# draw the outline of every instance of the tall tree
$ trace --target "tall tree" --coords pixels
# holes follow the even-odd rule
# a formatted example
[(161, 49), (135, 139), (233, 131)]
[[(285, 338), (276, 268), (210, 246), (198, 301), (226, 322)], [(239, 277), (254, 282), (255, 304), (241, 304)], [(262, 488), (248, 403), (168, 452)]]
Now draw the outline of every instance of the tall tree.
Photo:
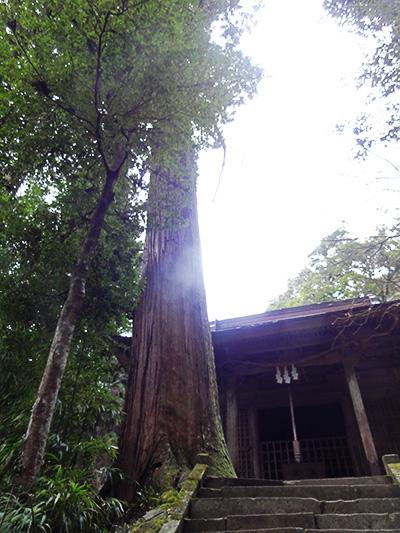
[(118, 497), (130, 499), (135, 495), (135, 482), (151, 482), (161, 489), (171, 486), (176, 478), (194, 465), (198, 452), (208, 452), (211, 459), (211, 472), (232, 475), (233, 470), (224, 440), (220, 418), (213, 351), (208, 320), (202, 271), (196, 199), (196, 164), (194, 154), (174, 154), (179, 161), (179, 171), (169, 172), (164, 164), (153, 171), (150, 184), (148, 219), (145, 254), (146, 259), (144, 273), (145, 285), (135, 317), (132, 358), (125, 406), (126, 416), (121, 438), (119, 466), (126, 476), (117, 489)]
[(391, 226), (384, 226), (377, 228), (374, 235), (364, 240), (355, 239), (343, 228), (337, 230), (322, 240), (319, 246), (310, 254), (309, 265), (293, 279), (289, 281), (288, 289), (272, 303), (271, 308), (275, 309), (285, 307), (373, 295), (382, 302), (395, 299), (400, 297), (400, 242), (399, 223)]
[[(152, 159), (148, 207), (148, 223), (145, 248), (144, 287), (135, 315), (131, 364), (125, 406), (126, 416), (123, 427), (119, 455), (119, 465), (125, 476), (114, 489), (119, 497), (132, 499), (136, 491), (136, 483), (153, 483), (159, 488), (169, 487), (178, 476), (192, 467), (199, 452), (210, 452), (211, 472), (232, 474), (233, 470), (224, 439), (220, 421), (213, 353), (208, 322), (202, 273), (196, 199), (197, 154), (199, 149), (197, 125), (193, 122), (180, 120), (181, 142), (177, 148), (161, 135), (159, 147)], [(242, 102), (245, 95), (253, 95), (260, 72), (254, 69), (249, 77), (247, 61), (243, 62), (238, 47), (241, 28), (236, 25), (241, 13), (239, 3), (227, 3), (219, 13), (226, 26), (217, 45), (211, 39), (209, 19), (203, 29), (205, 47), (202, 54), (214, 56), (222, 67), (216, 80), (219, 94), (211, 94), (210, 105), (216, 115), (216, 129), (211, 133), (219, 144), (222, 137), (220, 127), (227, 117), (226, 112)], [(205, 15), (209, 9), (209, 5), (200, 2), (199, 9)]]
[[(0, 103), (5, 119), (0, 123), (3, 149), (2, 177), (10, 191), (15, 191), (25, 177), (48, 176), (50, 180), (75, 177), (74, 168), (89, 173), (99, 192), (69, 283), (69, 292), (59, 315), (47, 362), (28, 426), (22, 457), (22, 483), (29, 485), (38, 477), (56, 401), (65, 369), (77, 319), (83, 304), (87, 278), (107, 211), (114, 197), (114, 188), (121, 175), (128, 176), (130, 167), (143, 170), (150, 154), (163, 149), (163, 143), (185, 146), (188, 142), (203, 146), (220, 139), (220, 125), (230, 119), (229, 107), (241, 100), (243, 86), (247, 84), (247, 92), (253, 92), (258, 73), (235, 48), (240, 30), (237, 25), (238, 3), (225, 0), (206, 2), (145, 0), (136, 2), (124, 0), (69, 1), (47, 3), (12, 0), (1, 5), (0, 18), (5, 31), (0, 37), (1, 70)], [(225, 36), (222, 46), (211, 42), (211, 33), (217, 20)], [(194, 136), (188, 140), (181, 135), (180, 121), (192, 121)]]

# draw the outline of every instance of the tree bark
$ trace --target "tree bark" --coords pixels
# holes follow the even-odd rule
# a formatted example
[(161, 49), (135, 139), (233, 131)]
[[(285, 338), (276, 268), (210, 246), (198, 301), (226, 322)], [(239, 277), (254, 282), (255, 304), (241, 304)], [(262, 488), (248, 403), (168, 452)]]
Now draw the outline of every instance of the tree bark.
[(99, 238), (107, 210), (113, 199), (113, 190), (120, 170), (120, 166), (117, 171), (109, 170), (100, 196), (90, 221), (89, 227), (73, 272), (71, 276), (68, 294), (61, 311), (51, 345), (46, 365), (38, 391), (36, 400), (33, 406), (30, 419), (25, 437), (21, 458), (22, 468), (19, 478), (19, 483), (25, 487), (31, 486), (39, 476), (55, 406), (66, 365), (77, 319), (85, 297), (85, 289), (91, 263)]
[(221, 425), (213, 350), (208, 320), (202, 270), (195, 187), (196, 173), (192, 156), (182, 160), (182, 176), (171, 178), (168, 173), (154, 172), (150, 180), (148, 223), (145, 248), (144, 287), (135, 316), (133, 336), (134, 353), (132, 353), (125, 405), (126, 415), (120, 439), (119, 466), (125, 477), (113, 487), (113, 492), (120, 498), (131, 500), (136, 492), (136, 483), (150, 483), (160, 489), (171, 487), (178, 477), (194, 465), (198, 453), (207, 452), (210, 456), (211, 472), (234, 476)]

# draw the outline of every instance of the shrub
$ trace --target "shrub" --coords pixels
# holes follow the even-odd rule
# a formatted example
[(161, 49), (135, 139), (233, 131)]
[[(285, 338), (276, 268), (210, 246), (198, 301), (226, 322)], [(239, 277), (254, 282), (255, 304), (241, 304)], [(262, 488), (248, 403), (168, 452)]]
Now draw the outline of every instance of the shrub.
[(109, 532), (113, 524), (123, 518), (125, 511), (124, 504), (115, 498), (103, 499), (98, 496), (93, 486), (81, 480), (82, 470), (68, 470), (59, 465), (55, 470), (53, 477), (42, 477), (33, 493), (17, 495), (10, 493), (0, 496), (0, 533), (28, 533), (55, 532), (60, 533), (85, 532), (102, 533)]

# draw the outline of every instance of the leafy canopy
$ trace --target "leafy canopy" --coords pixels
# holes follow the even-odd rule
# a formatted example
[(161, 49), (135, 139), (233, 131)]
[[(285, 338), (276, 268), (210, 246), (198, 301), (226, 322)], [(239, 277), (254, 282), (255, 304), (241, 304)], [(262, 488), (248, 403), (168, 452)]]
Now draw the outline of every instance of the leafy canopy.
[(308, 266), (289, 282), (287, 291), (275, 300), (271, 305), (272, 309), (337, 300), (375, 295), (381, 302), (400, 298), (400, 241), (399, 222), (392, 226), (378, 227), (374, 235), (364, 240), (358, 240), (354, 238), (343, 228), (337, 230), (322, 240), (320, 244), (310, 255)]
[(359, 84), (371, 86), (372, 91), (371, 101), (381, 99), (380, 106), (371, 106), (371, 110), (367, 110), (359, 117), (354, 129), (360, 150), (360, 155), (365, 155), (372, 145), (378, 142), (388, 143), (392, 141), (398, 141), (400, 137), (400, 109), (399, 100), (400, 78), (400, 2), (396, 0), (325, 0), (324, 4), (330, 14), (349, 27), (366, 37), (372, 37), (377, 44), (372, 54), (367, 54)]
[[(107, 169), (115, 166), (120, 150), (128, 150), (131, 163), (135, 168), (154, 151), (159, 151), (164, 144), (184, 149), (194, 143), (199, 147), (220, 142), (222, 124), (231, 119), (233, 110), (245, 97), (254, 93), (260, 73), (237, 48), (238, 39), (247, 18), (236, 0), (199, 1), (165, 0), (138, 0), (132, 3), (125, 0), (53, 0), (48, 2), (9, 0), (0, 4), (0, 19), (3, 30), (0, 36), (0, 116), (4, 117), (0, 124), (0, 176), (12, 186), (18, 185), (26, 175), (39, 174), (53, 180), (73, 175), (76, 171), (98, 165)], [(210, 39), (216, 20), (223, 35), (218, 44)], [(193, 135), (187, 135), (187, 122), (192, 126)]]

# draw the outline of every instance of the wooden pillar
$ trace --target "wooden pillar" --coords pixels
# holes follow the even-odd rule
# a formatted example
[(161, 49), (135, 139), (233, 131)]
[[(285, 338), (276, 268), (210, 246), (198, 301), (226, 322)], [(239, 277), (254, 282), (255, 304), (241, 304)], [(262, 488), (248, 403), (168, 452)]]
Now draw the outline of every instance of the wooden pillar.
[(364, 450), (369, 467), (371, 475), (380, 475), (381, 471), (375, 445), (367, 417), (358, 381), (355, 371), (353, 362), (349, 359), (343, 359), (343, 366), (348, 387), (352, 401), (353, 407), (359, 430)]
[(341, 395), (341, 405), (345, 427), (348, 446), (350, 453), (354, 474), (356, 476), (369, 475), (369, 468), (366, 462), (365, 454), (363, 452), (363, 447), (357, 425), (357, 422), (355, 417), (351, 399), (349, 395), (344, 388)]
[(238, 468), (238, 419), (236, 393), (236, 379), (233, 377), (229, 377), (226, 386), (226, 435), (228, 448), (232, 462), (236, 471)]
[(257, 420), (257, 414), (256, 409), (250, 407), (249, 412), (249, 420), (250, 438), (252, 457), (254, 477), (257, 478), (262, 478), (261, 470), (259, 452), (259, 440)]

